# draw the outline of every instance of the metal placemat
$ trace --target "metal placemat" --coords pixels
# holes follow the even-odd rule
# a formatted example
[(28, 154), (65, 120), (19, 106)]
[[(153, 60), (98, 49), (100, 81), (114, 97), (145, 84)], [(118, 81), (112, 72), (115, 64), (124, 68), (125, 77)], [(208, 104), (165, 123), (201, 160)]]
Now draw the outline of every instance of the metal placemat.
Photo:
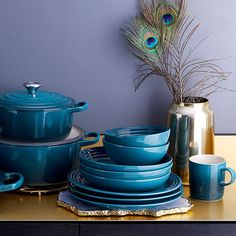
[(99, 207), (94, 205), (88, 204), (84, 202), (80, 201), (74, 197), (73, 198), (73, 194), (68, 190), (66, 190), (59, 193), (57, 201), (58, 206), (65, 208), (69, 210), (75, 214), (79, 216), (121, 216), (132, 215), (160, 217), (161, 216), (188, 212), (193, 206), (189, 200), (190, 199), (184, 198), (182, 197), (177, 200), (173, 202), (158, 206), (154, 207), (153, 209), (137, 210), (113, 210), (99, 209)]

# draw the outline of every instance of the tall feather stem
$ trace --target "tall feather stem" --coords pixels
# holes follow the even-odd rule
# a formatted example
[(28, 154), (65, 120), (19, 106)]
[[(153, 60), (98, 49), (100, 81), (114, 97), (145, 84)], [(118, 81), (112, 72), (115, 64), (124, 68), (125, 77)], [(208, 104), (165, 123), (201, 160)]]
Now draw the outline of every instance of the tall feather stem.
[(136, 91), (144, 81), (153, 76), (159, 79), (163, 78), (173, 97), (173, 100), (177, 102), (197, 102), (201, 101), (201, 96), (208, 96), (213, 93), (228, 89), (222, 87), (218, 85), (229, 77), (231, 73), (223, 71), (221, 67), (215, 63), (222, 59), (203, 59), (197, 58), (193, 59), (193, 54), (204, 41), (206, 36), (190, 49), (190, 44), (194, 35), (199, 28), (200, 24), (194, 24), (195, 19), (187, 15), (187, 10), (186, 0), (139, 0), (138, 7), (139, 11), (132, 21), (121, 29), (121, 35), (127, 40), (129, 47), (128, 49), (142, 64), (137, 67), (137, 75), (134, 81)]

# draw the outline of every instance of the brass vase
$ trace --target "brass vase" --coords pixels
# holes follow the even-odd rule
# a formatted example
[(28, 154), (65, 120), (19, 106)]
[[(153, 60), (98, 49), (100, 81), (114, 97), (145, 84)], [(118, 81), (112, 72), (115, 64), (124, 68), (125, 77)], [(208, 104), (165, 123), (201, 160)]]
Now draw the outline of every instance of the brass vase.
[(214, 115), (212, 111), (206, 98), (198, 98), (195, 102), (191, 103), (179, 102), (173, 102), (169, 108), (167, 116), (167, 126), (171, 128), (170, 139), (170, 144), (168, 152), (173, 158), (174, 165), (173, 166), (173, 172), (180, 176), (182, 180), (184, 185), (189, 185), (189, 157), (193, 155), (200, 154), (213, 154), (214, 150)]

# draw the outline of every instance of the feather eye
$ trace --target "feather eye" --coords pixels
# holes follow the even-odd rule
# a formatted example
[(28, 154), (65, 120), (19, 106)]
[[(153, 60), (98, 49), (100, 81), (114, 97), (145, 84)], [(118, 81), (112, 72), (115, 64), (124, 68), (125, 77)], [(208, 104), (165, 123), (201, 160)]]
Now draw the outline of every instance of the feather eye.
[(155, 56), (158, 54), (159, 50), (158, 50), (161, 44), (160, 36), (161, 36), (159, 28), (155, 28), (151, 26), (147, 23), (140, 17), (137, 17), (133, 19), (132, 23), (123, 28), (121, 32), (123, 36), (127, 39), (135, 55), (140, 55), (142, 54), (147, 56), (147, 54), (150, 58), (154, 58), (151, 56)]
[(177, 21), (178, 17), (177, 16), (177, 12), (175, 8), (167, 4), (161, 4), (158, 9), (158, 13), (157, 13), (159, 21), (163, 23), (164, 25), (169, 27), (174, 25)]
[(154, 32), (146, 32), (143, 38), (144, 42), (144, 46), (149, 49), (152, 50), (156, 50), (158, 48), (159, 44), (159, 39), (158, 35), (153, 33)]

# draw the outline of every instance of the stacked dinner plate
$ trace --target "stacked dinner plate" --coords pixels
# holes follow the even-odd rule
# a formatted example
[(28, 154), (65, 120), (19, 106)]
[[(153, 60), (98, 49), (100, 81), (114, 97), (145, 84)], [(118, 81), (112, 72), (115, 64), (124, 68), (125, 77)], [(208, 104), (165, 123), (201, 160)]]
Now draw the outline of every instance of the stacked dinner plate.
[[(149, 209), (158, 206), (176, 201), (182, 196), (183, 190), (181, 179), (171, 171), (173, 163), (171, 157), (164, 152), (162, 156), (156, 153), (157, 159), (155, 163), (153, 163), (154, 156), (152, 151), (150, 155), (152, 160), (152, 164), (146, 164), (148, 157), (146, 150), (150, 152), (150, 148), (168, 145), (169, 129), (160, 129), (160, 127), (146, 126), (138, 127), (120, 128), (118, 131), (110, 130), (105, 133), (104, 140), (104, 147), (85, 149), (80, 152), (80, 168), (71, 172), (68, 176), (68, 180), (71, 192), (78, 200), (98, 206), (105, 209), (121, 209), (132, 210)], [(107, 142), (124, 147), (121, 152), (115, 151), (107, 150)], [(167, 139), (161, 144), (157, 137), (167, 132)], [(135, 149), (136, 156), (128, 151), (129, 155), (125, 152), (126, 147)], [(138, 145), (134, 146), (134, 140), (141, 139), (141, 137), (145, 138)], [(121, 136), (124, 143), (119, 143), (119, 135)], [(122, 164), (117, 160), (118, 157), (117, 152), (119, 153)], [(108, 137), (108, 133), (114, 135), (115, 139)], [(153, 143), (153, 139), (157, 139), (157, 143)], [(152, 143), (148, 143), (147, 139), (152, 140)], [(142, 164), (142, 154), (144, 159), (144, 164)], [(141, 152), (139, 153), (136, 148), (140, 148)], [(113, 159), (113, 153), (117, 156)], [(137, 157), (137, 165), (134, 157)], [(123, 140), (129, 138), (125, 141)]]

